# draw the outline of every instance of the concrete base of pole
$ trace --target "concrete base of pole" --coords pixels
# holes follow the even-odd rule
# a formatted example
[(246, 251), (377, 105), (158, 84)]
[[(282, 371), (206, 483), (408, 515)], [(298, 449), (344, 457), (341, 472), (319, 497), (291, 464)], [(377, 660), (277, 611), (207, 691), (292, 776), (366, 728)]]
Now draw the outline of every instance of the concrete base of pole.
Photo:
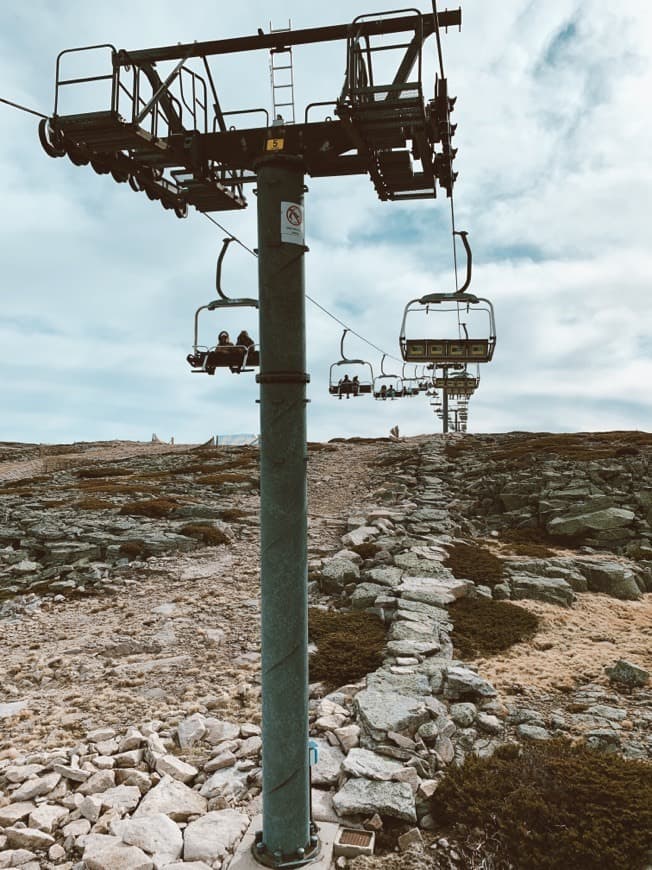
[[(262, 814), (254, 818), (239, 845), (231, 861), (228, 865), (228, 870), (261, 870), (261, 865), (254, 857), (252, 853), (256, 832), (262, 829)], [(340, 825), (332, 823), (320, 822), (317, 825), (321, 847), (319, 855), (307, 866), (312, 870), (330, 870), (333, 863), (333, 847)]]

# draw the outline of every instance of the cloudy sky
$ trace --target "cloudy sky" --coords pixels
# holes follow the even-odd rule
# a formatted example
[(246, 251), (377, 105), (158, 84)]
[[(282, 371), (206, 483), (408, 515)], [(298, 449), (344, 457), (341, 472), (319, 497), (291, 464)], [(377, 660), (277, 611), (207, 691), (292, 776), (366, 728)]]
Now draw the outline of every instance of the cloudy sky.
[[(474, 251), (474, 291), (495, 301), (498, 348), (470, 405), (470, 431), (644, 429), (652, 428), (652, 171), (651, 167), (652, 5), (646, 0), (536, 0), (463, 0), (463, 30), (444, 37), (444, 59), (451, 94), (457, 95), (456, 224), (469, 232)], [(185, 221), (107, 177), (46, 156), (38, 143), (35, 118), (0, 104), (0, 166), (4, 183), (0, 217), (0, 439), (45, 442), (123, 438), (145, 440), (152, 435), (195, 443), (217, 433), (259, 432), (254, 375), (193, 376), (184, 360), (192, 342), (193, 311), (212, 298), (214, 265), (223, 234), (193, 209)], [(367, 177), (307, 180), (307, 293), (359, 333), (397, 357), (401, 314), (407, 301), (426, 292), (454, 290), (448, 201), (444, 198), (405, 204), (380, 203)], [(239, 4), (130, 0), (104, 4), (74, 0), (9, 0), (0, 5), (0, 96), (51, 113), (55, 57), (65, 47), (103, 43), (131, 49), (250, 34), (291, 21), (295, 28), (347, 22), (359, 13), (392, 9), (396, 2), (307, 4), (298, 0), (252, 0)], [(388, 403), (366, 400), (338, 402), (327, 395), (328, 366), (339, 357), (340, 326), (308, 302), (309, 437), (320, 440), (339, 435), (380, 435), (397, 423), (405, 435), (434, 431), (439, 426), (426, 399)], [(343, 43), (294, 49), (297, 113), (310, 101), (334, 99), (340, 91), (345, 60)], [(224, 110), (271, 105), (267, 52), (216, 62), (213, 69)], [(234, 245), (225, 266), (225, 285), (236, 295), (256, 295), (256, 261)], [(256, 245), (255, 208), (215, 216), (250, 246)], [(379, 364), (378, 352), (352, 338), (346, 353)], [(432, 88), (436, 44), (426, 45), (427, 95)], [(237, 333), (241, 322), (233, 315), (226, 328)]]

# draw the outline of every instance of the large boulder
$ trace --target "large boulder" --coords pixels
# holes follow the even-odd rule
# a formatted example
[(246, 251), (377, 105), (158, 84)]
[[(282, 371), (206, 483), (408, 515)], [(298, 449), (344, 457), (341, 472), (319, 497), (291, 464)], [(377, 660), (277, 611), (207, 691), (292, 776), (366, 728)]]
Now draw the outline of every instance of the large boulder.
[(596, 532), (626, 527), (632, 524), (635, 517), (635, 512), (625, 509), (613, 507), (573, 516), (562, 516), (552, 519), (547, 525), (547, 530), (550, 534), (565, 537), (572, 537), (590, 532)]
[(567, 606), (574, 602), (576, 597), (572, 587), (563, 578), (544, 577), (526, 574), (521, 574), (510, 577), (511, 595), (512, 600), (527, 599), (537, 600)]
[(417, 821), (413, 791), (409, 783), (397, 782), (384, 782), (362, 778), (351, 778), (345, 784), (333, 797), (333, 805), (337, 813), (341, 816), (365, 815), (369, 816), (377, 813), (381, 816), (389, 816), (413, 823)]
[(325, 593), (338, 593), (349, 583), (357, 581), (360, 576), (360, 571), (357, 565), (350, 560), (341, 558), (335, 558), (324, 560), (319, 579), (319, 583), (321, 590)]
[(431, 717), (422, 697), (413, 697), (393, 691), (379, 691), (372, 689), (364, 689), (356, 695), (354, 702), (361, 720), (367, 731), (374, 737), (383, 739), (387, 731), (415, 733), (418, 727)]
[(626, 566), (617, 562), (595, 560), (578, 562), (578, 566), (586, 578), (589, 590), (595, 592), (602, 592), (622, 600), (638, 600), (643, 596), (634, 573)]
[(195, 821), (189, 823), (184, 833), (184, 861), (204, 861), (212, 865), (215, 861), (224, 859), (227, 855), (241, 839), (249, 824), (249, 816), (232, 809), (224, 809), (218, 811), (210, 812)]
[(398, 589), (404, 599), (417, 601), (434, 606), (442, 606), (451, 603), (461, 597), (465, 596), (473, 585), (470, 580), (458, 579), (449, 574), (448, 576), (405, 576)]

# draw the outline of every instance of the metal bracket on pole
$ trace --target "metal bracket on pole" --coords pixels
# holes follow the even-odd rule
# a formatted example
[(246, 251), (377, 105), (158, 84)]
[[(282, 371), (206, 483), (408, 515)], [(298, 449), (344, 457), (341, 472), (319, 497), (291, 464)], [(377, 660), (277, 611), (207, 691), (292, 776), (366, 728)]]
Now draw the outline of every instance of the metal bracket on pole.
[(260, 384), (271, 384), (275, 383), (284, 384), (306, 384), (310, 383), (310, 375), (306, 373), (294, 372), (272, 372), (274, 373), (260, 374), (256, 375), (256, 382)]

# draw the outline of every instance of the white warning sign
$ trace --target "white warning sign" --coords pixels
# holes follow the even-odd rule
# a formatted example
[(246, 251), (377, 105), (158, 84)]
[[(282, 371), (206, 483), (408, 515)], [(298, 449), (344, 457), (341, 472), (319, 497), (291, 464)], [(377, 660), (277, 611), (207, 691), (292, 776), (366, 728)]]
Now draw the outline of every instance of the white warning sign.
[(305, 241), (304, 212), (304, 207), (296, 203), (286, 202), (281, 202), (281, 241), (288, 243), (300, 245), (304, 245)]

